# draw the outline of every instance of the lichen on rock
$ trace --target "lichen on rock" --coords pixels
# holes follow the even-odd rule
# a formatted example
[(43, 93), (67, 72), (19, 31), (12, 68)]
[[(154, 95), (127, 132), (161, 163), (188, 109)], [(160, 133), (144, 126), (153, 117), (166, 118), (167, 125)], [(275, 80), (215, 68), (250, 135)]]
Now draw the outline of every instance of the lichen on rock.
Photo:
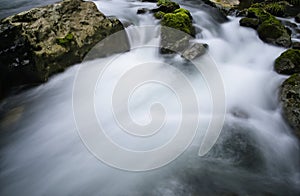
[[(81, 0), (63, 0), (63, 1), (50, 5), (29, 10), (3, 19), (0, 23), (0, 63), (1, 61), (0, 72), (2, 73), (0, 83), (5, 87), (4, 92), (13, 86), (23, 85), (47, 81), (48, 77), (63, 70), (69, 66), (82, 61), (84, 57), (94, 45), (108, 36), (116, 32), (123, 30), (124, 28), (120, 21), (115, 18), (109, 18), (105, 16), (99, 11), (94, 3)], [(129, 49), (128, 39), (124, 32), (123, 42), (120, 42), (116, 48), (116, 52), (124, 51)]]
[(294, 132), (298, 137), (300, 140), (300, 74), (298, 73), (299, 74), (294, 74), (291, 76), (286, 80), (285, 80), (281, 86), (280, 94), (280, 98), (282, 105), (283, 115), (284, 117), (292, 128), (293, 128)]
[(286, 74), (290, 75), (296, 73), (300, 73), (300, 50), (298, 49), (289, 49), (284, 52), (275, 60), (275, 63), (274, 67), (276, 71), (277, 72), (281, 74)]
[(57, 44), (61, 45), (65, 45), (69, 43), (73, 40), (74, 40), (74, 37), (72, 33), (68, 33), (65, 37), (61, 38), (57, 38), (56, 40)]

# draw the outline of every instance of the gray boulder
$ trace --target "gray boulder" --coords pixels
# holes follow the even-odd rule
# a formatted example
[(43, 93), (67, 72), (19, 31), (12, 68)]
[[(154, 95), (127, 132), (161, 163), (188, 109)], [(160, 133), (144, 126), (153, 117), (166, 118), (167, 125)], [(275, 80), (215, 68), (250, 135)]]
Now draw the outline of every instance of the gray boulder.
[[(45, 82), (52, 75), (63, 70), (69, 66), (82, 61), (84, 57), (94, 45), (108, 36), (116, 32), (123, 30), (124, 28), (120, 21), (115, 18), (108, 18), (101, 13), (93, 2), (87, 2), (80, 0), (66, 0), (48, 6), (32, 9), (3, 19), (0, 23), (0, 88), (2, 95), (14, 86), (25, 85), (36, 83)], [(123, 42), (119, 42), (114, 51), (110, 50), (107, 53), (103, 52), (106, 56), (112, 53), (125, 51), (129, 49), (128, 39), (125, 32), (123, 38)]]
[(283, 114), (285, 118), (289, 124), (294, 130), (295, 134), (300, 138), (300, 74), (294, 74), (286, 80), (285, 80), (281, 86), (280, 95), (280, 99), (282, 103), (282, 106)]
[(188, 60), (193, 60), (205, 54), (207, 50), (208, 46), (207, 44), (197, 43), (193, 43), (195, 44), (192, 44), (183, 52), (182, 57), (183, 57)]

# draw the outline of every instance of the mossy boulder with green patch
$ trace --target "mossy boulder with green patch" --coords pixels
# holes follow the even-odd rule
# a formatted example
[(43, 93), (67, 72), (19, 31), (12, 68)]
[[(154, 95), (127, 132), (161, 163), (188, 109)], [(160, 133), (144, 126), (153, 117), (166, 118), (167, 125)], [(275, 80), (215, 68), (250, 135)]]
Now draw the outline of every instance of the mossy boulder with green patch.
[(195, 36), (195, 30), (192, 23), (192, 18), (188, 10), (181, 8), (176, 10), (172, 13), (168, 13), (163, 16), (161, 23), (162, 25), (182, 31), (192, 36)]
[(284, 1), (280, 1), (282, 2), (268, 2), (256, 3), (252, 5), (251, 4), (251, 8), (261, 8), (265, 10), (271, 14), (275, 16), (281, 16), (281, 17), (285, 15), (286, 5), (287, 7), (288, 3)]
[(176, 3), (169, 0), (159, 0), (157, 3), (158, 8), (151, 11), (154, 12), (154, 17), (161, 20), (162, 29), (161, 27), (160, 54), (166, 54), (181, 53), (186, 50), (189, 45), (189, 41), (195, 37), (195, 28), (193, 25), (193, 20), (192, 16), (188, 10), (182, 8)]
[[(252, 8), (254, 7), (247, 9), (247, 18), (258, 19), (259, 23), (257, 27), (257, 32), (259, 36), (260, 39), (265, 42), (274, 45), (284, 47), (290, 47), (292, 43), (291, 40), (290, 32), (281, 24), (281, 22), (272, 15), (263, 9), (261, 8)], [(243, 20), (250, 20), (248, 19), (241, 19), (244, 25)]]
[(160, 52), (163, 54), (168, 54), (176, 52), (181, 52), (185, 50), (188, 46), (189, 45), (189, 41), (195, 36), (195, 30), (192, 23), (192, 18), (188, 10), (181, 8), (176, 10), (172, 13), (168, 13), (164, 15), (161, 21), (161, 25), (163, 26), (161, 32), (161, 48)]
[(177, 9), (181, 8), (180, 7), (178, 3), (170, 1), (171, 0), (159, 0), (157, 3), (158, 8), (152, 9), (152, 13), (153, 12), (155, 13), (160, 11), (166, 13), (171, 13)]
[(74, 35), (72, 33), (68, 33), (65, 37), (61, 38), (57, 38), (56, 40), (57, 44), (64, 46), (68, 44), (72, 44), (71, 43), (74, 39)]
[(154, 13), (154, 17), (157, 19), (162, 19), (163, 17), (166, 13), (161, 11), (157, 11), (159, 12)]
[(292, 43), (291, 41), (291, 37), (288, 31), (283, 25), (279, 24), (277, 24), (271, 21), (268, 21), (263, 23), (258, 27), (257, 31), (260, 38), (262, 40), (267, 43), (269, 43), (273, 45), (281, 46), (286, 48), (290, 47)]
[(240, 25), (246, 27), (250, 27), (254, 29), (258, 29), (257, 28), (259, 25), (259, 20), (255, 18), (250, 18), (244, 17), (246, 18), (243, 18), (239, 21)]
[[(64, 0), (55, 4), (29, 10), (6, 18), (0, 21), (0, 60), (1, 64), (0, 69), (0, 83), (4, 92), (0, 94), (8, 93), (12, 87), (41, 83), (47, 81), (50, 76), (65, 69), (69, 66), (81, 62), (87, 53), (99, 42), (105, 38), (119, 31), (124, 30), (122, 23), (117, 18), (108, 18), (101, 13), (93, 2), (78, 0)], [(120, 42), (117, 44), (119, 52), (124, 51), (129, 49), (128, 39), (124, 32), (124, 44)], [(111, 51), (105, 50), (109, 53)]]
[(281, 74), (288, 74), (288, 75), (296, 73), (300, 73), (300, 50), (296, 49), (288, 49), (288, 50), (284, 52), (275, 60), (275, 64), (274, 67), (276, 71), (277, 72)]
[(280, 93), (280, 100), (282, 104), (282, 109), (284, 118), (286, 119), (288, 123), (293, 129), (295, 133), (298, 137), (300, 140), (300, 74), (298, 73), (299, 74), (294, 74), (291, 76), (286, 80), (285, 80), (281, 86)]

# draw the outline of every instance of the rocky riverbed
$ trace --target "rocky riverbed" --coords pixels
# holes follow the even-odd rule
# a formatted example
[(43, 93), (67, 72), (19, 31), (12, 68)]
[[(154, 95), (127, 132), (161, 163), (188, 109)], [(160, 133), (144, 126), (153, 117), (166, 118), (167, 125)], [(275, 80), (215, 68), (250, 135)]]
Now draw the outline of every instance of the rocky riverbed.
[[(62, 71), (69, 66), (81, 62), (87, 52), (100, 41), (106, 37), (116, 32), (124, 30), (122, 23), (117, 18), (109, 18), (103, 15), (92, 2), (85, 2), (81, 0), (66, 0), (47, 6), (33, 9), (8, 17), (2, 20), (0, 26), (0, 60), (1, 64), (0, 69), (0, 95), (2, 97), (14, 87), (30, 85), (47, 81), (49, 76)], [(295, 47), (294, 49), (289, 49), (274, 61), (274, 69), (280, 74), (299, 74), (300, 68), (300, 57), (299, 42), (292, 43), (291, 36), (292, 30), (287, 27), (279, 20), (274, 16), (285, 16), (290, 17), (291, 14), (296, 12), (284, 12), (288, 7), (299, 6), (299, 2), (295, 1), (286, 4), (282, 3), (260, 3), (252, 4), (250, 8), (238, 11), (238, 15), (246, 16), (240, 20), (240, 26), (250, 27), (257, 30), (258, 35), (261, 40), (270, 44), (286, 48)], [(176, 51), (180, 50), (187, 57), (191, 59), (204, 53), (208, 46), (205, 44), (192, 45), (188, 47), (190, 41), (195, 34), (195, 30), (192, 24), (193, 19), (188, 10), (181, 8), (176, 2), (159, 0), (157, 4), (158, 8), (151, 10), (156, 18), (160, 19), (163, 26), (174, 28), (185, 33), (180, 38), (172, 36), (172, 32), (167, 29), (162, 31), (162, 53), (169, 53), (171, 49)], [(282, 85), (279, 96), (282, 102), (284, 114), (289, 124), (293, 127), (299, 128), (299, 112), (295, 112), (300, 104), (299, 91), (297, 85), (299, 85), (299, 77), (294, 76), (285, 81)], [(123, 52), (129, 49), (129, 45), (124, 34), (124, 41), (115, 50), (108, 53), (119, 52)], [(228, 5), (221, 5), (221, 9), (228, 9)], [(295, 22), (299, 22), (299, 14), (295, 16)], [(211, 6), (218, 7), (213, 2), (209, 2)], [(145, 10), (139, 13), (145, 13), (149, 10)], [(232, 9), (237, 9), (232, 5)], [(177, 40), (174, 42), (169, 40)]]
[[(1, 27), (10, 26), (16, 33), (8, 28), (5, 35), (15, 43), (5, 43), (8, 48), (2, 51), (12, 54), (2, 58), (11, 63), (1, 65), (6, 68), (3, 73), (11, 74), (7, 81), (15, 81), (13, 88), (18, 88), (22, 85), (40, 84), (49, 78), (46, 83), (10, 96), (1, 102), (0, 113), (0, 195), (173, 195), (300, 195), (299, 142), (294, 135), (299, 135), (299, 72), (297, 35), (299, 39), (297, 14), (285, 16), (280, 10), (275, 12), (270, 6), (254, 5), (239, 9), (233, 4), (194, 0), (173, 2), (165, 0), (147, 2), (127, 0), (118, 0), (86, 2), (77, 1), (66, 1), (20, 13), (2, 20)], [(128, 109), (134, 121), (128, 120), (128, 124), (147, 123), (150, 110), (153, 103), (161, 103), (166, 111), (167, 122), (159, 133), (150, 138), (138, 138), (126, 133), (116, 122), (115, 114), (122, 115), (124, 111), (119, 108), (113, 113), (110, 99), (114, 88), (124, 74), (141, 65), (148, 65), (143, 73), (137, 76), (143, 79), (144, 75), (161, 76), (177, 88), (186, 92), (185, 86), (178, 82), (178, 78), (182, 73), (188, 79), (198, 98), (200, 119), (198, 133), (187, 151), (165, 167), (150, 172), (126, 172), (109, 167), (92, 156), (79, 138), (74, 120), (74, 83), (81, 69), (86, 74), (79, 83), (84, 88), (103, 67), (114, 60), (97, 83), (93, 99), (97, 117), (109, 137), (115, 142), (128, 149), (139, 150), (155, 149), (174, 138), (176, 126), (183, 120), (179, 101), (172, 90), (157, 84), (147, 84), (133, 92)], [(189, 60), (193, 58), (202, 62), (201, 66), (213, 65), (204, 60), (209, 56), (213, 58), (223, 79), (226, 95), (226, 119), (220, 136), (209, 153), (204, 156), (197, 156), (206, 127), (210, 124), (211, 109), (211, 96), (204, 80)], [(125, 29), (118, 21), (123, 21), (132, 50), (127, 51), (129, 45), (125, 41), (123, 54), (111, 55), (105, 50), (103, 54), (108, 56), (82, 62), (66, 69), (69, 66), (80, 62), (94, 42), (84, 35), (96, 31), (91, 37), (97, 39), (104, 34), (100, 29), (104, 28), (103, 24), (110, 24)], [(161, 38), (169, 39), (170, 34), (162, 34), (161, 29), (162, 25), (184, 31), (188, 36), (188, 42), (181, 39), (175, 40), (181, 48), (178, 54), (165, 54), (160, 50), (163, 46)], [(28, 52), (50, 71), (39, 71), (37, 61), (24, 66), (18, 57), (13, 55), (14, 46), (18, 46), (19, 55)], [(76, 95), (83, 100), (77, 106), (84, 110), (91, 99), (83, 89)], [(278, 37), (259, 30), (273, 27), (283, 33)], [(118, 159), (139, 164), (135, 159), (128, 156), (117, 156)], [(82, 114), (82, 121), (91, 126), (94, 120)], [(40, 29), (45, 30), (48, 24), (54, 29), (40, 37)], [(250, 25), (239, 26), (240, 18), (235, 16), (243, 16)], [(196, 104), (190, 102), (189, 93), (184, 93), (192, 109)], [(152, 26), (138, 32), (136, 26)], [(150, 62), (162, 62), (162, 66), (151, 66)], [(81, 48), (80, 39), (85, 44), (87, 39), (86, 48)], [(39, 52), (44, 52), (46, 58), (38, 57)], [(69, 9), (63, 9), (60, 5), (66, 3)], [(114, 155), (108, 148), (100, 149)], [(24, 42), (29, 47), (15, 45)], [(188, 117), (199, 115), (194, 113), (188, 113)], [(48, 54), (46, 44), (52, 49)], [(51, 22), (56, 14), (57, 22)], [(101, 145), (104, 138), (97, 140)], [(27, 65), (34, 71), (26, 70)], [(156, 161), (158, 157), (152, 157), (152, 161)], [(106, 16), (115, 15), (117, 19)], [(290, 2), (288, 7), (295, 8)], [(89, 15), (87, 19), (81, 15)], [(15, 67), (7, 65), (19, 65)]]

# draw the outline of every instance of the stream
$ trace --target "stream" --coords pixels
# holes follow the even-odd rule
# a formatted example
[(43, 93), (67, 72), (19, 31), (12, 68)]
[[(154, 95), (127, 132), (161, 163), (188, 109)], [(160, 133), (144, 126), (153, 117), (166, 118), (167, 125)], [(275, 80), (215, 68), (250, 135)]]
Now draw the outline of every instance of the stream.
[[(238, 17), (228, 17), (228, 22), (214, 9), (204, 4), (199, 0), (184, 0), (176, 1), (184, 8), (190, 10), (195, 24), (197, 34), (195, 41), (209, 44), (208, 54), (217, 67), (223, 82), (226, 98), (226, 112), (224, 126), (216, 143), (208, 153), (203, 156), (198, 156), (198, 151), (202, 140), (203, 132), (209, 125), (212, 107), (212, 100), (205, 79), (197, 71), (193, 65), (185, 61), (178, 55), (167, 57), (160, 56), (158, 47), (134, 48), (139, 42), (145, 45), (159, 43), (159, 21), (155, 19), (151, 13), (137, 14), (139, 8), (155, 8), (155, 3), (132, 0), (100, 0), (95, 2), (99, 10), (108, 16), (116, 16), (125, 24), (132, 49), (120, 55), (96, 59), (72, 66), (64, 72), (54, 76), (46, 83), (5, 99), (0, 106), (0, 196), (19, 195), (98, 195), (108, 196), (113, 195), (131, 196), (150, 195), (178, 196), (187, 195), (300, 195), (300, 156), (299, 142), (282, 117), (277, 95), (279, 86), (286, 77), (273, 72), (273, 62), (285, 49), (267, 44), (261, 41), (253, 29), (240, 27)], [(190, 146), (182, 155), (163, 167), (143, 172), (129, 172), (111, 167), (95, 158), (82, 141), (78, 133), (73, 113), (73, 91), (77, 73), (80, 68), (91, 74), (112, 57), (116, 59), (103, 78), (104, 85), (97, 85), (95, 91), (95, 105), (97, 116), (102, 119), (104, 128), (108, 131), (107, 135), (120, 145), (133, 150), (148, 150), (161, 146), (175, 135), (174, 131), (179, 121), (180, 105), (174, 93), (158, 83), (144, 85), (131, 95), (129, 107), (132, 118), (141, 124), (146, 124), (151, 120), (149, 109), (155, 101), (164, 105), (167, 115), (166, 124), (160, 132), (149, 138), (135, 138), (121, 130), (116, 123), (109, 106), (110, 102), (108, 98), (121, 75), (135, 66), (151, 62), (163, 62), (157, 66), (148, 66), (147, 73), (166, 78), (170, 83), (175, 82), (179, 72), (188, 78), (195, 91), (199, 105), (200, 121), (195, 138)], [(14, 13), (17, 7), (21, 10), (40, 5), (35, 1), (24, 0), (24, 5), (5, 0), (5, 10), (1, 3), (0, 16)], [(135, 27), (153, 26), (153, 31), (134, 31)], [(185, 88), (183, 84), (176, 83), (179, 88)], [(89, 124), (90, 119), (82, 119)], [(202, 66), (210, 66), (204, 62)], [(123, 160), (127, 157), (119, 157)]]

